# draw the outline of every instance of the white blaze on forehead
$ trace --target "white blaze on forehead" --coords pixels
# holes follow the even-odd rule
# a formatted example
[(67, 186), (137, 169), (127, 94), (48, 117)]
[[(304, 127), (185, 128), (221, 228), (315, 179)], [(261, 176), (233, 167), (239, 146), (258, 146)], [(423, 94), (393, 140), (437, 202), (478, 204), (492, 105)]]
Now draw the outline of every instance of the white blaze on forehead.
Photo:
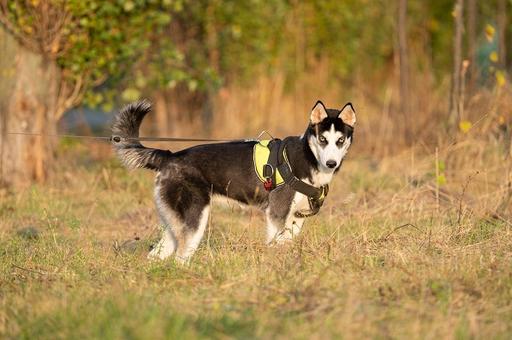
[(325, 137), (327, 141), (327, 145), (323, 148), (323, 152), (320, 153), (321, 157), (322, 164), (326, 164), (330, 160), (334, 160), (339, 164), (341, 160), (342, 156), (340, 152), (340, 148), (338, 147), (337, 142), (343, 135), (340, 131), (335, 130), (334, 124), (332, 124), (330, 130), (322, 133), (324, 137)]

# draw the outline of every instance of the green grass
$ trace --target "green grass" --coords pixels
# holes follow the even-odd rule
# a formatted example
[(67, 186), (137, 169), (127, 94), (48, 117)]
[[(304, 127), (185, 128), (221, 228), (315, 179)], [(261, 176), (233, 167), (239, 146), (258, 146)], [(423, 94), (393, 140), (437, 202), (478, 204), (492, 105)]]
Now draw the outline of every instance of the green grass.
[[(511, 338), (512, 331), (512, 239), (510, 222), (489, 215), (501, 194), (499, 172), (494, 167), (487, 182), (474, 182), (467, 189), (473, 203), (446, 200), (437, 201), (427, 179), (423, 184), (408, 184), (412, 176), (427, 178), (432, 160), (427, 157), (415, 169), (403, 170), (403, 163), (395, 159), (383, 160), (379, 168), (369, 166), (365, 160), (349, 159), (336, 179), (325, 206), (319, 215), (307, 221), (302, 234), (289, 246), (265, 247), (263, 216), (255, 210), (217, 204), (213, 208), (209, 227), (198, 251), (189, 266), (180, 266), (173, 261), (151, 262), (146, 260), (147, 249), (158, 237), (158, 221), (152, 203), (152, 174), (141, 171), (128, 172), (110, 160), (95, 163), (78, 161), (58, 171), (46, 185), (35, 185), (20, 192), (2, 193), (0, 204), (0, 337), (53, 339), (60, 338), (173, 338), (294, 338), (298, 339), (321, 338)], [(461, 183), (475, 169), (459, 169), (442, 189), (455, 197), (461, 192)]]

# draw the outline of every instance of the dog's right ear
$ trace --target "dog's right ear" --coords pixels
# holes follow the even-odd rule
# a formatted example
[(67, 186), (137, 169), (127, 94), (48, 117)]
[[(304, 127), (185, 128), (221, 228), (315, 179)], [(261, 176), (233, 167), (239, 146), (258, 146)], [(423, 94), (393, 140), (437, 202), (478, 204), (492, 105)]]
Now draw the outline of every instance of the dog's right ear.
[(320, 101), (317, 101), (311, 112), (310, 118), (310, 122), (314, 125), (319, 123), (323, 120), (328, 117), (324, 104)]

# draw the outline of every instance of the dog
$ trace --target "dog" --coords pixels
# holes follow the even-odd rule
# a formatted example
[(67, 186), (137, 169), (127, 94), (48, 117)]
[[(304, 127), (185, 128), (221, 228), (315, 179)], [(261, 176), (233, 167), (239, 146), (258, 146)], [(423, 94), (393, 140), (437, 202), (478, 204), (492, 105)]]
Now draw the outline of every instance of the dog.
[(138, 140), (140, 126), (143, 119), (151, 110), (151, 104), (145, 100), (127, 105), (116, 115), (112, 129), (114, 151), (127, 168), (144, 168), (156, 171), (154, 197), (158, 213), (164, 227), (161, 239), (147, 256), (151, 259), (165, 259), (174, 254), (178, 262), (187, 263), (198, 247), (207, 226), (212, 198), (212, 194), (221, 195), (240, 202), (260, 207), (266, 215), (266, 239), (268, 244), (281, 244), (292, 240), (300, 231), (306, 218), (318, 212), (328, 191), (328, 185), (339, 170), (352, 142), (356, 117), (352, 104), (348, 103), (340, 110), (327, 108), (319, 100), (311, 110), (308, 126), (302, 136), (291, 136), (282, 140), (274, 139), (270, 141), (247, 140), (200, 145), (176, 152), (145, 147)]

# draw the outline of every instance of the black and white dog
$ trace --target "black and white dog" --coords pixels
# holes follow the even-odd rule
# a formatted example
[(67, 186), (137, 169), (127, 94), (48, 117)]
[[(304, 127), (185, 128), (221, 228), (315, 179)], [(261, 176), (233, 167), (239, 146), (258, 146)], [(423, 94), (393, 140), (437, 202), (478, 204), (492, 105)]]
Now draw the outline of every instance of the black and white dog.
[[(151, 105), (144, 100), (127, 106), (117, 115), (113, 127), (113, 143), (117, 155), (128, 168), (147, 168), (157, 172), (154, 195), (158, 212), (164, 226), (162, 238), (149, 254), (150, 258), (165, 259), (175, 253), (178, 261), (185, 262), (193, 255), (201, 240), (208, 222), (212, 194), (222, 195), (246, 204), (257, 205), (265, 211), (267, 223), (267, 243), (282, 243), (290, 240), (299, 233), (307, 216), (304, 211), (317, 212), (326, 193), (327, 186), (338, 171), (353, 140), (353, 131), (356, 118), (353, 106), (349, 102), (340, 110), (326, 108), (319, 100), (311, 111), (309, 124), (303, 136), (288, 137), (279, 142), (270, 154), (276, 154), (274, 164), (265, 164), (270, 170), (264, 184), (255, 167), (255, 146), (259, 141), (241, 141), (201, 145), (175, 152), (144, 147), (138, 140), (140, 125), (144, 117), (151, 109)], [(270, 182), (277, 172), (281, 172), (283, 186)]]

